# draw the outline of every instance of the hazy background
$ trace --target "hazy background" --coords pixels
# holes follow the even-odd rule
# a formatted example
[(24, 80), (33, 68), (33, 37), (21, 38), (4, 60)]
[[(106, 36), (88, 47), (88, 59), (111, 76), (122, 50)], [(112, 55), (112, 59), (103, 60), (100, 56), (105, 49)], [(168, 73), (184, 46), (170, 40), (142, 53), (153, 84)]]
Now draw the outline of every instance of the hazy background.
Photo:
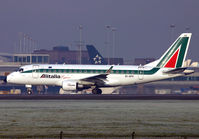
[[(188, 57), (196, 61), (199, 61), (198, 51), (199, 33), (199, 0), (120, 0), (0, 0), (0, 52), (13, 52), (14, 48), (14, 44), (19, 40), (19, 31), (30, 35), (33, 39), (38, 41), (40, 48), (50, 49), (56, 45), (67, 45), (72, 46), (71, 49), (77, 49), (76, 45), (79, 38), (79, 33), (78, 26), (83, 24), (83, 39), (86, 44), (94, 44), (103, 55), (107, 55), (105, 41), (106, 43), (106, 25), (110, 25), (117, 29), (116, 34), (116, 55), (119, 57), (123, 57), (126, 59), (133, 59), (136, 57), (153, 57), (158, 58), (167, 49), (173, 39), (174, 40), (181, 32), (187, 32), (186, 28), (189, 28), (188, 32), (192, 32), (193, 34), (190, 46)], [(171, 23), (175, 25), (173, 36), (170, 27)]]

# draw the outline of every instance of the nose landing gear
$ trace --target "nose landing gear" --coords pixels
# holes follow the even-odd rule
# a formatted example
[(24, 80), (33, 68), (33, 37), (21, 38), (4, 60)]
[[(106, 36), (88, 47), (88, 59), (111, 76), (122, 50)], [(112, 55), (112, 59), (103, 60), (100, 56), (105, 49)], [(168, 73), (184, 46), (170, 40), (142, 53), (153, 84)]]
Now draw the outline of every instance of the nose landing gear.
[(27, 94), (30, 95), (33, 93), (31, 88), (27, 88)]
[(32, 85), (25, 85), (25, 86), (27, 89), (27, 94), (29, 95), (33, 94), (32, 87)]

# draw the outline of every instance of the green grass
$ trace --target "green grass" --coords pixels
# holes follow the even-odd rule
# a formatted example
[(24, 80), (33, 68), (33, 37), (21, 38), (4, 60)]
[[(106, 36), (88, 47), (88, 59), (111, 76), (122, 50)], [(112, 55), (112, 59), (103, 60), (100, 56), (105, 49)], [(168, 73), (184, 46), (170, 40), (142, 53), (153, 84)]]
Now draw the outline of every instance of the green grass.
[(54, 101), (56, 100), (48, 101), (44, 100), (38, 101), (31, 100), (27, 101), (19, 101), (11, 100), (7, 101), (0, 101), (0, 137), (58, 137), (60, 132), (63, 131), (65, 136), (70, 137), (129, 137), (134, 130), (138, 136), (199, 136), (199, 100), (189, 101), (186, 100), (182, 101), (171, 100), (167, 101), (160, 101), (154, 100), (146, 101), (140, 100), (136, 101), (124, 100), (120, 101), (116, 100), (105, 100), (107, 101), (99, 100), (64, 100)]

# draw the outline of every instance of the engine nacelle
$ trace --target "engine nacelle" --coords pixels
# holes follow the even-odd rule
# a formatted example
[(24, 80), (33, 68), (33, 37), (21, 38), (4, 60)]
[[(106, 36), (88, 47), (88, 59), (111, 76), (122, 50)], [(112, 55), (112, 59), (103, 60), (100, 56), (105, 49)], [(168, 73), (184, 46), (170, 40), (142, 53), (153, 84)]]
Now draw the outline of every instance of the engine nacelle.
[(62, 89), (66, 91), (72, 91), (77, 90), (78, 86), (77, 82), (75, 81), (63, 81), (62, 85)]

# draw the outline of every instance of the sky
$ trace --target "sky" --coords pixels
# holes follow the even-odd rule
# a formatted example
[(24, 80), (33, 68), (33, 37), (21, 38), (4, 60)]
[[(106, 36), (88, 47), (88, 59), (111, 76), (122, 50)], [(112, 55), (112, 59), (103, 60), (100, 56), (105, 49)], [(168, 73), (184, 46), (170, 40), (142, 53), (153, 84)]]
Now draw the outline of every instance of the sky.
[[(77, 44), (80, 38), (79, 33), (79, 25), (82, 25), (82, 39), (85, 44), (93, 44), (100, 51), (102, 55), (111, 57), (114, 55), (117, 57), (122, 57), (126, 60), (133, 60), (134, 58), (151, 57), (158, 58), (167, 50), (173, 40), (174, 41), (182, 32), (189, 32), (193, 33), (187, 57), (195, 61), (199, 61), (199, 44), (199, 0), (0, 0), (0, 53), (11, 53), (19, 49), (19, 37), (20, 32), (27, 34), (34, 40), (38, 41), (38, 49), (52, 49), (53, 46), (60, 45), (68, 46), (72, 49), (77, 49)], [(105, 27), (109, 25), (116, 30), (114, 34)], [(115, 45), (115, 52), (113, 53), (113, 41)], [(170, 25), (175, 25), (175, 27), (171, 29)], [(109, 43), (109, 47), (107, 47), (107, 39)]]

